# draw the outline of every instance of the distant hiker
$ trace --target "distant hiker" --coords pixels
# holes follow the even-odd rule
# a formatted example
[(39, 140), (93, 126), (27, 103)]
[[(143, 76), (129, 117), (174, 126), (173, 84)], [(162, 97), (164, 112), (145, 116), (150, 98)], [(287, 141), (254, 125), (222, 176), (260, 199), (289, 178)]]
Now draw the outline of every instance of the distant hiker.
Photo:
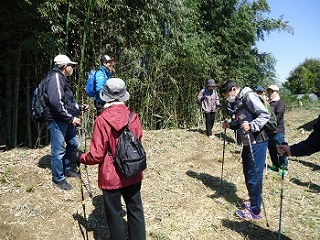
[[(133, 177), (127, 177), (117, 170), (114, 161), (116, 154), (116, 146), (122, 129), (127, 125), (129, 116), (130, 110), (125, 104), (129, 97), (124, 81), (118, 78), (110, 78), (106, 83), (100, 95), (101, 99), (106, 102), (104, 109), (96, 119), (94, 123), (94, 127), (90, 147), (90, 151), (81, 155), (80, 162), (87, 165), (99, 164), (98, 183), (99, 187), (103, 192), (105, 212), (111, 235), (111, 239), (116, 240), (126, 240), (126, 232), (122, 214), (121, 195), (125, 202), (126, 206), (128, 226), (128, 239), (135, 240), (146, 240), (144, 214), (140, 190), (143, 177), (142, 171)], [(142, 137), (142, 129), (139, 117), (134, 112), (129, 125), (130, 130), (140, 141)]]
[(69, 190), (73, 188), (65, 179), (65, 177), (77, 177), (76, 171), (71, 167), (72, 156), (73, 152), (78, 149), (78, 142), (76, 137), (75, 126), (82, 124), (79, 118), (80, 110), (87, 110), (88, 104), (78, 105), (75, 100), (73, 91), (69, 83), (68, 77), (73, 74), (73, 68), (77, 63), (72, 61), (65, 55), (58, 54), (54, 59), (54, 67), (48, 74), (45, 80), (45, 95), (48, 108), (45, 110), (45, 120), (50, 131), (51, 149), (51, 166), (53, 181), (58, 187), (64, 190)]
[[(236, 213), (240, 218), (247, 220), (257, 220), (261, 219), (260, 212), (261, 212), (262, 196), (262, 185), (263, 175), (268, 139), (267, 135), (263, 129), (264, 125), (268, 122), (270, 115), (259, 97), (249, 87), (239, 88), (236, 83), (230, 80), (226, 80), (220, 87), (221, 94), (231, 103), (235, 103), (234, 106), (238, 118), (229, 123), (225, 122), (221, 124), (223, 128), (230, 128), (234, 130), (239, 129), (238, 133), (242, 143), (243, 143), (243, 149), (241, 154), (243, 166), (243, 171), (246, 185), (250, 199), (242, 204), (243, 210), (237, 210)], [(246, 104), (250, 110), (249, 112), (245, 107), (243, 102), (245, 94)]]
[(214, 135), (212, 133), (212, 129), (214, 125), (215, 119), (215, 113), (218, 107), (219, 109), (220, 107), (220, 103), (218, 94), (215, 88), (216, 87), (215, 80), (210, 78), (207, 82), (207, 86), (201, 90), (198, 94), (197, 99), (199, 103), (200, 104), (205, 117), (206, 125), (206, 133), (209, 138), (214, 139)]
[(96, 95), (94, 99), (94, 103), (97, 111), (97, 115), (98, 115), (104, 110), (104, 106), (105, 102), (100, 98), (100, 94), (107, 80), (112, 77), (114, 69), (115, 61), (115, 59), (107, 55), (103, 55), (100, 59), (101, 64), (100, 68), (96, 71), (95, 76), (95, 87)]
[(315, 153), (320, 151), (320, 116), (319, 114), (317, 121), (313, 126), (313, 132), (304, 140), (290, 146), (284, 144), (278, 145), (278, 150), (281, 155), (285, 154), (288, 156), (309, 156)]
[(258, 86), (255, 90), (256, 93), (261, 96), (266, 100), (267, 100), (267, 98), (265, 94), (265, 90), (262, 86)]
[(284, 115), (286, 106), (284, 101), (280, 97), (279, 92), (279, 88), (275, 85), (271, 85), (266, 89), (267, 93), (268, 101), (276, 116), (277, 120), (277, 129), (275, 132), (268, 135), (269, 138), (268, 145), (269, 152), (272, 163), (272, 166), (268, 166), (268, 169), (272, 171), (278, 172), (281, 177), (283, 171), (284, 176), (288, 173), (288, 158), (285, 156), (279, 156), (277, 149), (277, 145), (283, 144), (285, 141), (285, 136)]

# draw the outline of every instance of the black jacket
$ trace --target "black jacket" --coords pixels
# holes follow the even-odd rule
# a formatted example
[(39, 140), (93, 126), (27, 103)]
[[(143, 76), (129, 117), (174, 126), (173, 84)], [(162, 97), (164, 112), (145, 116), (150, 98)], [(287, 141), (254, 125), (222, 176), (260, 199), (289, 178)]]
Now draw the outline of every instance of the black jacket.
[(320, 114), (317, 121), (313, 126), (314, 130), (308, 137), (307, 139), (291, 146), (290, 145), (290, 149), (292, 156), (308, 156), (316, 152), (320, 151)]
[(70, 86), (68, 80), (62, 72), (55, 66), (48, 74), (45, 81), (45, 97), (48, 107), (45, 113), (45, 121), (53, 121), (72, 122), (73, 118), (79, 116), (80, 112), (80, 108), (75, 99), (73, 91)]
[(277, 132), (280, 133), (278, 132), (285, 134), (284, 116), (285, 110), (285, 102), (281, 99), (277, 100), (279, 101), (272, 101), (271, 100), (270, 105), (274, 112), (276, 116), (277, 120)]

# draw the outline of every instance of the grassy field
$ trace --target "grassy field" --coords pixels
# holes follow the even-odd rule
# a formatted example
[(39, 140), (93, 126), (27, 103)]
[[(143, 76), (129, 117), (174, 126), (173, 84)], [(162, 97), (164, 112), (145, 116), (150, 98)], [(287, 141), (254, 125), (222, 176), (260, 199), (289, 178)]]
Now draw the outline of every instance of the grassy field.
[[(215, 123), (215, 140), (208, 139), (203, 133), (203, 129), (196, 129), (145, 131), (143, 140), (148, 156), (148, 167), (145, 173), (142, 189), (146, 223), (147, 239), (151, 240), (204, 239), (277, 239), (279, 221), (281, 178), (275, 173), (265, 173), (263, 185), (263, 194), (265, 209), (262, 213), (263, 219), (258, 222), (248, 222), (238, 219), (234, 213), (238, 202), (248, 198), (243, 176), (240, 155), (240, 146), (234, 144), (233, 132), (228, 129), (225, 136), (219, 124)], [(81, 233), (84, 223), (79, 181), (75, 179), (68, 180), (74, 186), (74, 190), (66, 192), (55, 187), (51, 182), (50, 159), (50, 148), (46, 147), (38, 150), (20, 148), (0, 153), (0, 239), (48, 240), (53, 239), (83, 239)], [(282, 223), (282, 239), (320, 239), (320, 194), (320, 153), (308, 157), (290, 158), (289, 173), (284, 180), (284, 193)], [(93, 191), (93, 199), (86, 191), (85, 196), (86, 215), (88, 219), (89, 239), (108, 239), (109, 234), (104, 215), (101, 192), (97, 187), (97, 166), (88, 166), (89, 176)], [(309, 135), (311, 122), (319, 115), (319, 107), (310, 110), (298, 109), (286, 113), (286, 138), (290, 145), (301, 141)], [(224, 163), (223, 181), (221, 181), (223, 139), (226, 140)], [(83, 169), (85, 183), (87, 180), (84, 168)]]

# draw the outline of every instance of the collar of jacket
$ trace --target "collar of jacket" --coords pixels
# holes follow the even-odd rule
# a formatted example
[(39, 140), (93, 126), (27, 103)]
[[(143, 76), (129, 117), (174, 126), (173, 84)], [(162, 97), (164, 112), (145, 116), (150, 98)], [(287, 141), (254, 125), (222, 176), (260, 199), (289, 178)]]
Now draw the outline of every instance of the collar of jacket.
[(279, 101), (280, 99), (280, 97), (278, 93), (274, 98), (269, 101), (270, 102)]
[(114, 101), (115, 102), (110, 102), (105, 104), (104, 107), (104, 109), (111, 107), (113, 105), (119, 105), (124, 104), (122, 105), (126, 104), (124, 102)]

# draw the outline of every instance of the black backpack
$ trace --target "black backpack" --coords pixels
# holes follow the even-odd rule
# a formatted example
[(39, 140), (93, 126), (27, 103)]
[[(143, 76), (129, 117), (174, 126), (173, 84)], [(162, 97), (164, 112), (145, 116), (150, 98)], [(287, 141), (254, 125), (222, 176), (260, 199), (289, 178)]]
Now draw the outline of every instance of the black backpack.
[(45, 79), (39, 83), (38, 87), (34, 90), (31, 103), (31, 117), (37, 122), (44, 122), (45, 120), (44, 113), (47, 107), (47, 105), (44, 97)]
[[(267, 134), (271, 134), (276, 132), (277, 128), (277, 119), (273, 110), (268, 102), (261, 96), (255, 93), (259, 98), (266, 108), (269, 114), (270, 114), (270, 118), (266, 124), (265, 124), (263, 128)], [(248, 93), (246, 93), (243, 98), (243, 104), (246, 109), (251, 112), (251, 111), (246, 104), (246, 100), (247, 96)]]
[(120, 135), (116, 148), (115, 166), (122, 174), (129, 178), (134, 176), (146, 169), (146, 154), (144, 149), (140, 141), (136, 137), (129, 129), (129, 124), (132, 117), (132, 112), (130, 111), (128, 123), (124, 128)]

